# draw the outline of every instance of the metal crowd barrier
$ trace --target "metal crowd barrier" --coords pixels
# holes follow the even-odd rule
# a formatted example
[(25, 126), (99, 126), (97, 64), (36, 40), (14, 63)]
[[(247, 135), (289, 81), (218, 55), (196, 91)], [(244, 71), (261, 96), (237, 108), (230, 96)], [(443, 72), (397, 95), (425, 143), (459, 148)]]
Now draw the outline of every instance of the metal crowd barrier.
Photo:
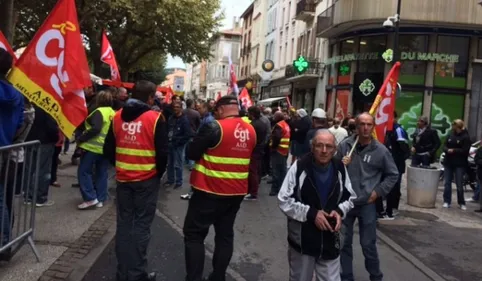
[(0, 147), (0, 255), (7, 255), (11, 257), (27, 243), (29, 244), (39, 263), (40, 261), (40, 256), (33, 239), (35, 227), (36, 198), (37, 196), (39, 161), (40, 141), (32, 141), (6, 146)]

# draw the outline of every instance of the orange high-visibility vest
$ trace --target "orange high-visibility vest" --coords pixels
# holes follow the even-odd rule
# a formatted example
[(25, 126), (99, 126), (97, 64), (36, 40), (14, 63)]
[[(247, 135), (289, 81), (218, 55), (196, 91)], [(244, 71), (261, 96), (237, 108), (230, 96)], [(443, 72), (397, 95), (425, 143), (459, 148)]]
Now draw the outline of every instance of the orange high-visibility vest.
[(130, 122), (125, 122), (121, 119), (122, 109), (116, 112), (113, 121), (113, 130), (116, 141), (116, 179), (121, 182), (131, 182), (147, 180), (157, 175), (155, 158), (156, 154), (154, 138), (156, 125), (162, 115), (160, 113), (150, 110), (144, 113), (134, 120)]
[(190, 178), (190, 182), (193, 188), (209, 193), (226, 196), (246, 195), (248, 190), (248, 176), (250, 159), (252, 152), (256, 145), (256, 132), (252, 126), (238, 117), (239, 118), (229, 118), (217, 121), (221, 129), (221, 141), (213, 148), (208, 149), (203, 155), (201, 159), (196, 162)]
[(283, 120), (278, 122), (275, 126), (277, 126), (281, 127), (282, 131), (282, 136), (279, 144), (276, 150), (282, 155), (287, 156), (289, 152), (289, 151), (291, 132), (290, 128), (288, 124), (285, 120)]

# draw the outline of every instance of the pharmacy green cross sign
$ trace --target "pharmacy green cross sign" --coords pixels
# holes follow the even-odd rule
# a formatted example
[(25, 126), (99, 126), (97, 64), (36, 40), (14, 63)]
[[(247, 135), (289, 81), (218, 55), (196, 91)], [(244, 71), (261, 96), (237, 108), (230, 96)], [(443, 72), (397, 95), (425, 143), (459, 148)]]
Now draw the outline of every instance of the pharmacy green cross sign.
[(362, 94), (366, 96), (368, 96), (375, 90), (375, 86), (371, 80), (370, 79), (366, 79), (359, 85), (359, 89)]
[(297, 72), (299, 74), (303, 74), (308, 68), (309, 64), (303, 56), (300, 56), (296, 59), (298, 60), (293, 61), (293, 66)]

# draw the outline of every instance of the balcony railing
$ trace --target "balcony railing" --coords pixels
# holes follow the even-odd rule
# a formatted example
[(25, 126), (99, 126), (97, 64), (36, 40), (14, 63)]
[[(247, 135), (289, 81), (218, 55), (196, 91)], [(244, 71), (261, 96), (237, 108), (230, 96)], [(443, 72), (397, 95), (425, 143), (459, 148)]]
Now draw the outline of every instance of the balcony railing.
[(309, 21), (314, 19), (316, 8), (316, 3), (315, 5), (314, 0), (302, 0), (297, 3), (296, 14), (295, 19), (305, 21)]
[(295, 70), (293, 65), (291, 64), (286, 66), (285, 71), (285, 78), (293, 78), (299, 76), (321, 76), (322, 73), (324, 68), (323, 65), (325, 65), (318, 60), (319, 59), (313, 58), (309, 58), (305, 57), (305, 59), (308, 63), (308, 67), (304, 73), (300, 74)]
[(317, 20), (317, 37), (322, 37), (320, 35), (326, 30), (333, 26), (334, 22), (335, 7), (336, 3), (326, 9), (325, 11), (318, 15)]

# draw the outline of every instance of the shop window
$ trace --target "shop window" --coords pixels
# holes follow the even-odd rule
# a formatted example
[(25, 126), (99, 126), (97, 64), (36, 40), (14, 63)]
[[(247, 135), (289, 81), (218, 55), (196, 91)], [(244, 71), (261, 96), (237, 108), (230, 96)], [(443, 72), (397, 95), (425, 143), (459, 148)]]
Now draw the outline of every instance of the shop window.
[(465, 88), (466, 86), (468, 68), (469, 54), (469, 43), (470, 39), (466, 37), (442, 36), (438, 36), (437, 43), (437, 54), (458, 55), (457, 62), (436, 62), (435, 66), (434, 87), (455, 88)]
[[(350, 84), (351, 76), (351, 62), (343, 62), (335, 65), (334, 67), (336, 67), (338, 72), (338, 79), (337, 77), (338, 84)], [(354, 39), (347, 39), (345, 40), (340, 42), (340, 55), (343, 55), (356, 53), (356, 47)]]
[(348, 116), (348, 107), (350, 92), (350, 90), (337, 90), (336, 94), (335, 107), (335, 117), (340, 119), (341, 120)]
[(456, 119), (463, 119), (464, 115), (465, 96), (463, 93), (457, 94), (438, 93), (434, 93), (432, 98), (431, 115), (431, 127), (437, 130), (439, 136), (442, 144), (438, 152), (438, 156), (440, 154), (443, 146), (447, 137), (451, 131), (451, 126), (452, 122)]
[(313, 90), (307, 90), (305, 94), (304, 101), (304, 105), (303, 107), (306, 111), (310, 116), (313, 110), (314, 100), (314, 95)]
[(387, 37), (384, 35), (380, 36), (360, 37), (359, 48), (359, 53), (372, 53), (374, 52), (379, 53), (379, 58), (375, 60), (369, 60), (359, 61), (358, 66), (358, 72), (373, 73), (384, 73), (385, 65), (385, 61), (381, 58), (381, 54), (386, 51), (387, 47), (386, 45), (387, 41)]
[(422, 114), (423, 104), (424, 92), (417, 92), (403, 91), (403, 89), (398, 98), (397, 98), (395, 103), (396, 111), (398, 115), (398, 121), (401, 126), (405, 129), (409, 137), (409, 142), (413, 141), (412, 140), (411, 135), (414, 134), (417, 126), (417, 122), (419, 118)]
[(419, 53), (426, 53), (428, 50), (428, 36), (424, 35), (401, 35), (399, 40), (399, 49), (402, 54), (407, 54), (406, 58), (402, 56), (403, 63), (402, 64), (399, 80), (400, 85), (425, 85), (425, 77), (427, 65), (427, 61), (415, 61), (408, 58), (408, 54)]

